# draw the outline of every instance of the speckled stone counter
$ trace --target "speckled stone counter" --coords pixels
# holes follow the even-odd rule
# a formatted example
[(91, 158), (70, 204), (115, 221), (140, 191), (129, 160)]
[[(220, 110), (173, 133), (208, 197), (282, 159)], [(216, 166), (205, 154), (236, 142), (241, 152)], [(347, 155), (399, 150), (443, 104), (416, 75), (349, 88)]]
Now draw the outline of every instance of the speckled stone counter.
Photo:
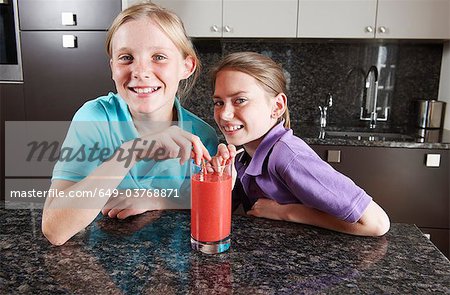
[[(432, 129), (428, 130), (411, 128), (379, 128), (372, 130), (368, 128), (354, 127), (346, 127), (330, 126), (323, 129), (316, 125), (303, 124), (294, 122), (291, 126), (295, 134), (304, 140), (307, 144), (314, 145), (332, 145), (355, 146), (380, 147), (407, 148), (430, 149), (450, 149), (450, 130), (444, 129), (440, 130)], [(346, 132), (356, 134), (360, 133), (368, 135), (375, 134), (375, 136), (371, 137), (362, 136), (361, 138), (354, 136), (335, 135), (337, 132), (342, 134)], [(383, 134), (390, 135), (383, 138)], [(398, 137), (394, 136), (397, 134), (401, 135)]]
[(73, 294), (336, 294), (450, 294), (450, 263), (421, 233), (414, 225), (393, 224), (389, 233), (380, 238), (356, 237), (298, 224), (239, 216), (233, 216), (232, 245), (230, 251), (219, 255), (207, 255), (190, 250), (190, 216), (188, 211), (149, 212), (123, 221), (100, 217), (85, 230), (60, 247), (52, 246), (42, 235), (40, 230), (41, 210), (1, 210), (1, 226), (0, 293)]

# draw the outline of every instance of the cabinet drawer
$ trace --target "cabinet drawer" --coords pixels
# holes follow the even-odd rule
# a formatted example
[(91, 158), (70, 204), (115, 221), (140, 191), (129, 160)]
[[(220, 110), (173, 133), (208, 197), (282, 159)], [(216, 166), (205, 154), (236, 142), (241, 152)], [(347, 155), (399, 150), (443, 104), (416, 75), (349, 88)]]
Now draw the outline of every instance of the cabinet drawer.
[[(76, 110), (86, 101), (108, 93), (114, 89), (108, 58), (104, 48), (106, 31), (79, 31), (47, 32), (26, 31), (21, 33), (24, 77), (25, 77), (24, 90), (26, 101), (26, 110), (27, 120), (71, 120)], [(63, 36), (75, 36), (77, 45), (73, 48), (63, 48)]]
[(19, 0), (19, 21), (21, 30), (106, 30), (111, 24), (114, 19), (121, 10), (121, 0), (30, 0)]
[[(340, 150), (340, 161), (329, 163), (335, 169), (351, 178), (354, 182), (366, 191), (388, 214), (392, 222), (413, 223), (423, 227), (449, 229), (449, 211), (450, 193), (449, 189), (450, 169), (449, 150), (410, 149), (402, 148), (361, 147), (341, 146), (326, 146), (314, 145), (312, 147), (320, 157), (326, 161), (330, 151)], [(426, 159), (429, 154), (440, 155), (440, 162), (439, 167), (426, 167)]]

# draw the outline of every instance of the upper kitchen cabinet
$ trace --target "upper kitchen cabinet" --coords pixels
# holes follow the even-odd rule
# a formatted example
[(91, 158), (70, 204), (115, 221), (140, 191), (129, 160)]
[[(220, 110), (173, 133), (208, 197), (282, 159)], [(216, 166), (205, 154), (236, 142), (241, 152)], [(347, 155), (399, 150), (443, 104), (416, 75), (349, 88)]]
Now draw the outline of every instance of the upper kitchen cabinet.
[(158, 0), (152, 2), (156, 3), (173, 11), (178, 14), (183, 21), (188, 34), (193, 37), (228, 37), (232, 38), (245, 37), (260, 37), (273, 38), (296, 37), (298, 0), (246, 0), (211, 0), (207, 1), (203, 0)]
[(401, 39), (450, 39), (450, 0), (378, 0), (377, 28), (376, 35), (378, 38)]
[(375, 38), (375, 24), (377, 5), (377, 0), (299, 0), (298, 37), (307, 38)]
[(369, 38), (392, 39), (450, 39), (450, 0), (333, 0), (299, 0), (298, 37), (307, 38)]
[(222, 0), (177, 0), (156, 0), (152, 2), (160, 5), (176, 13), (181, 18), (189, 36), (196, 37), (222, 37)]

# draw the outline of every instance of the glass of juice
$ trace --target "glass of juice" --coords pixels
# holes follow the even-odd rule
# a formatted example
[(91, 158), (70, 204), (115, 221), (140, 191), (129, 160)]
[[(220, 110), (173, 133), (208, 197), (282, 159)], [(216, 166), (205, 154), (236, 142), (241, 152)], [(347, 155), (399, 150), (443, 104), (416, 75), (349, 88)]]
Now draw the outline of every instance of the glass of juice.
[(200, 165), (191, 164), (191, 248), (209, 254), (221, 253), (229, 249), (230, 245), (231, 221), (231, 210), (232, 170), (231, 163), (222, 165), (212, 165), (208, 164)]

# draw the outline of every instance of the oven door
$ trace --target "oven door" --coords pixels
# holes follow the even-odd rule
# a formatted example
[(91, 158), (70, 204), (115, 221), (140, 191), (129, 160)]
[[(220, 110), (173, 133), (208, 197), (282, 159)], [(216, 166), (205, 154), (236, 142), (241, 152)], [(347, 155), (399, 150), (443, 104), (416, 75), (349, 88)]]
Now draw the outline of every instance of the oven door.
[(0, 0), (0, 82), (23, 81), (22, 68), (22, 64), (20, 50), (19, 23), (18, 20), (17, 0)]

